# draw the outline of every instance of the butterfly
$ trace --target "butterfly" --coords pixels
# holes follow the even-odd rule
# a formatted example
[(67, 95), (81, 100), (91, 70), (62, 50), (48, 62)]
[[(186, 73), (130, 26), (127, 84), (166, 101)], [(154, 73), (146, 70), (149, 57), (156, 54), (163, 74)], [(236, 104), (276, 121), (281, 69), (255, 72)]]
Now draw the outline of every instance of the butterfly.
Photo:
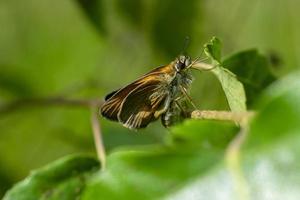
[(131, 129), (145, 128), (150, 123), (160, 118), (162, 123), (166, 128), (172, 125), (181, 118), (187, 106), (186, 107), (188, 101), (195, 107), (188, 94), (188, 91), (193, 80), (189, 70), (193, 63), (190, 57), (185, 55), (179, 55), (175, 60), (168, 64), (157, 68), (144, 75), (135, 81), (122, 88), (110, 93), (105, 97), (105, 101), (101, 107), (100, 112), (107, 119), (120, 122), (124, 126)]

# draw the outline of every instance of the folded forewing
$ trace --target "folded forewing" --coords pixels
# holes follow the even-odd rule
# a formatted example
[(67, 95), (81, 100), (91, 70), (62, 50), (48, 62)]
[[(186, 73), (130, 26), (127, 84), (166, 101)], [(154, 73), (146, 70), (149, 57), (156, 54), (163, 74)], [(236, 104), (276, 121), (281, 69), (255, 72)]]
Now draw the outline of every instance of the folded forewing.
[(119, 121), (123, 123), (123, 125), (129, 128), (135, 129), (142, 128), (146, 127), (149, 123), (157, 119), (159, 116), (155, 115), (155, 112), (163, 108), (166, 100), (168, 97), (168, 91), (166, 87), (159, 85), (162, 83), (157, 82), (140, 87), (136, 90), (128, 95), (122, 106), (121, 111), (118, 116)]
[[(127, 126), (137, 127), (138, 128), (146, 125), (146, 122), (149, 121), (148, 123), (153, 120), (151, 113), (156, 109), (157, 109), (165, 97), (166, 86), (174, 75), (174, 73), (170, 65), (165, 65), (167, 66), (160, 67), (153, 70), (139, 79), (128, 85), (118, 90), (111, 93), (106, 96), (105, 101), (101, 108), (101, 114), (105, 117), (112, 120), (121, 122)], [(146, 112), (138, 112), (143, 110)], [(141, 121), (141, 119), (145, 119)]]

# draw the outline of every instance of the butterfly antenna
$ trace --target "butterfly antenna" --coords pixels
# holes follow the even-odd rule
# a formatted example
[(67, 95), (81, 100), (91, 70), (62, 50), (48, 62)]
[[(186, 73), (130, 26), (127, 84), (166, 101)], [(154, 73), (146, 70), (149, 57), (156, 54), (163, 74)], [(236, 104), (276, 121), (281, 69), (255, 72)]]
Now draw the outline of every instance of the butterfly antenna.
[(199, 60), (203, 54), (204, 50), (203, 48), (200, 55), (201, 56), (199, 56), (193, 61), (191, 63), (187, 68), (187, 69), (191, 67), (197, 62), (201, 62), (206, 60), (209, 58), (206, 58)]

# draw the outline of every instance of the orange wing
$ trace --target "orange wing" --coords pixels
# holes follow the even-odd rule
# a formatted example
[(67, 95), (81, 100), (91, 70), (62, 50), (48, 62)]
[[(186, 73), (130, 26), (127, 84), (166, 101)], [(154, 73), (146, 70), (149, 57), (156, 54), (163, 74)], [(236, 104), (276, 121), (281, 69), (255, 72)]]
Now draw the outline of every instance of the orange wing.
[(146, 74), (139, 79), (121, 89), (118, 90), (111, 93), (106, 96), (106, 102), (102, 105), (101, 110), (101, 114), (108, 119), (121, 122), (125, 126), (131, 128), (141, 128), (147, 126), (151, 121), (155, 120), (159, 116), (154, 116), (155, 111), (159, 109), (164, 103), (166, 99), (168, 94), (168, 90), (167, 85), (173, 80), (175, 73), (172, 64), (157, 68)]

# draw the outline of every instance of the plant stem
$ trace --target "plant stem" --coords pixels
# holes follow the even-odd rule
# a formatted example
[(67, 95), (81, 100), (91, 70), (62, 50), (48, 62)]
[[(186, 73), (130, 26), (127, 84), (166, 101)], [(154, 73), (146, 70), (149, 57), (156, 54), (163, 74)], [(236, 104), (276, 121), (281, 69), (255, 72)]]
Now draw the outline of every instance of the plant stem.
[(255, 112), (253, 111), (241, 112), (223, 111), (202, 110), (194, 110), (193, 112), (192, 110), (191, 117), (193, 119), (208, 119), (215, 120), (228, 121), (232, 121), (242, 126), (244, 124), (251, 118), (255, 115)]
[(98, 109), (97, 105), (93, 105), (95, 106), (91, 106), (91, 124), (93, 132), (94, 141), (98, 158), (101, 163), (101, 169), (102, 171), (105, 170), (106, 164), (106, 156), (104, 144), (103, 142), (101, 128), (100, 123), (98, 119), (97, 110)]
[(229, 170), (232, 175), (235, 187), (235, 190), (240, 200), (241, 199), (248, 200), (249, 198), (249, 191), (246, 179), (241, 166), (241, 149), (242, 145), (245, 141), (248, 134), (248, 125), (244, 124), (241, 128), (240, 131), (233, 140), (232, 140), (227, 148), (225, 157), (227, 165)]
[(105, 150), (102, 139), (101, 128), (98, 120), (97, 109), (104, 103), (100, 100), (94, 99), (70, 99), (62, 97), (47, 97), (43, 98), (39, 98), (21, 99), (8, 103), (0, 107), (0, 117), (4, 115), (18, 110), (24, 107), (33, 106), (69, 106), (76, 107), (91, 108), (91, 124), (93, 132), (94, 140), (98, 159), (100, 160), (102, 169), (106, 168), (105, 167), (106, 161)]
[(100, 106), (102, 103), (102, 101), (95, 99), (70, 99), (62, 97), (44, 97), (40, 98), (35, 98), (21, 99), (13, 101), (4, 105), (0, 106), (0, 116), (17, 110), (28, 106), (65, 106), (84, 107), (89, 107), (92, 105), (96, 104)]

